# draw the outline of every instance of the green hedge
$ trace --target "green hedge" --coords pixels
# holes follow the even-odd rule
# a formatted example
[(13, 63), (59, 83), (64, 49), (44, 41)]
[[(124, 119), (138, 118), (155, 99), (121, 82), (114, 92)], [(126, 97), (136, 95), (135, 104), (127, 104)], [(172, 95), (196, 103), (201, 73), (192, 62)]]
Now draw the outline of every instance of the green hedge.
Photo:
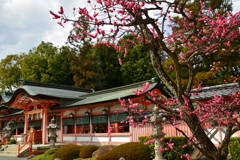
[(6, 144), (16, 144), (16, 142), (15, 138), (11, 138), (10, 141), (6, 142)]
[(78, 145), (72, 144), (67, 145), (63, 146), (60, 148), (53, 154), (52, 159), (53, 160), (56, 158), (60, 158), (62, 160), (71, 160), (77, 158), (79, 158), (79, 155), (82, 148), (83, 147)]
[[(174, 143), (174, 147), (173, 145), (174, 150), (171, 149), (163, 151), (163, 157), (167, 159), (176, 160), (183, 160), (183, 158), (181, 158), (181, 155), (188, 153), (189, 155), (193, 150), (193, 146), (191, 146), (187, 145), (187, 146), (183, 148), (184, 145), (187, 144), (187, 139), (184, 137), (164, 137), (163, 144), (163, 148), (169, 148), (166, 143), (170, 143)], [(152, 139), (150, 136), (141, 136), (140, 138), (139, 136), (139, 141), (144, 143)], [(155, 143), (150, 143), (146, 145), (151, 149), (152, 156), (150, 157), (153, 158), (155, 157), (154, 144)], [(174, 152), (175, 149), (178, 153)], [(170, 141), (171, 139), (171, 142)]]
[(80, 154), (80, 158), (91, 158), (92, 157), (92, 153), (98, 149), (99, 147), (100, 146), (92, 145), (86, 145), (88, 146), (84, 146), (81, 150)]
[(239, 160), (240, 156), (240, 137), (233, 137), (230, 139), (229, 148), (228, 146), (229, 152), (229, 160)]
[(52, 155), (60, 148), (52, 148), (50, 149), (49, 149), (43, 154), (47, 156), (49, 155)]
[(94, 151), (92, 155), (93, 157), (97, 157), (103, 154), (108, 152), (117, 146), (115, 145), (103, 145), (105, 146), (101, 146), (95, 151)]
[(103, 154), (99, 156), (98, 156), (96, 160), (118, 160), (122, 157), (126, 158), (124, 159), (127, 160), (150, 160), (151, 152), (151, 150), (145, 145), (141, 142), (130, 142), (118, 146), (114, 148), (108, 152)]

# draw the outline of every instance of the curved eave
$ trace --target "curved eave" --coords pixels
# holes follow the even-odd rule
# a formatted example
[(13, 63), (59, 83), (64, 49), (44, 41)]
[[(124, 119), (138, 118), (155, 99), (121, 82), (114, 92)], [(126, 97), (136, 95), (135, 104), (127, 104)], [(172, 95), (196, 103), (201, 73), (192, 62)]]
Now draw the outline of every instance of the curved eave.
[(192, 92), (191, 99), (194, 100), (205, 100), (210, 99), (214, 97), (214, 95), (219, 96), (227, 97), (234, 92), (236, 93), (237, 92), (240, 90), (239, 83), (227, 83), (229, 84), (215, 85), (216, 86), (203, 87), (203, 88), (199, 90), (193, 89)]
[(19, 89), (15, 90), (15, 91), (12, 96), (8, 101), (5, 101), (1, 104), (8, 106), (12, 104), (15, 100), (17, 96), (21, 93), (26, 93), (26, 94), (28, 93), (24, 90), (22, 89)]
[[(141, 90), (143, 89), (143, 87), (139, 85), (141, 85), (146, 82), (149, 82), (150, 84), (149, 88), (147, 89), (145, 93), (146, 93), (155, 89), (157, 89), (163, 94), (168, 97), (169, 97), (169, 94), (168, 93), (163, 87), (160, 83), (159, 81), (155, 81), (149, 80), (147, 81), (141, 82), (129, 85), (123, 86), (105, 90), (95, 92), (84, 95), (84, 97), (85, 99), (76, 102), (65, 106), (62, 106), (61, 108), (65, 108), (81, 106), (94, 104), (101, 103), (109, 102), (114, 101), (118, 101), (118, 98), (122, 98), (127, 99), (125, 98), (130, 98), (139, 97), (132, 91)], [(59, 108), (57, 108), (55, 109), (60, 109), (60, 106)]]
[[(14, 92), (12, 96), (9, 100), (10, 101), (5, 101), (1, 104), (8, 106), (12, 104), (16, 99), (18, 95), (23, 94), (25, 93), (27, 96), (35, 99), (41, 98), (42, 99), (56, 100), (60, 101), (61, 98), (66, 99), (74, 99), (79, 100), (83, 99), (77, 96), (67, 96), (67, 93), (64, 94), (64, 93), (60, 95), (61, 94), (57, 95), (54, 95), (49, 92), (46, 89), (46, 94), (40, 94), (35, 92), (28, 89), (26, 89), (22, 87), (21, 87), (19, 88)], [(63, 90), (62, 92), (64, 92)]]
[(16, 112), (5, 115), (4, 116), (4, 117), (8, 117), (13, 116), (20, 115), (24, 114), (24, 111), (22, 110), (17, 112)]

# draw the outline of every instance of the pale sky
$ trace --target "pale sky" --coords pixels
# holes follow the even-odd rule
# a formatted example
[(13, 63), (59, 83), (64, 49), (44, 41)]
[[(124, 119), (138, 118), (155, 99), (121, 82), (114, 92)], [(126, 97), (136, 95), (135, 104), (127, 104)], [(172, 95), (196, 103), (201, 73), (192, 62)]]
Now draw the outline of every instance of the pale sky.
[[(18, 54), (23, 52), (27, 52), (34, 47), (36, 47), (43, 41), (48, 42), (52, 42), (56, 46), (60, 46), (64, 45), (71, 29), (71, 25), (68, 25), (64, 28), (58, 25), (57, 24), (57, 20), (53, 20), (51, 15), (49, 13), (50, 10), (57, 12), (60, 6), (63, 6), (66, 14), (72, 17), (72, 8), (83, 7), (87, 0), (0, 0), (0, 60), (6, 58), (7, 55)], [(233, 2), (234, 12), (239, 11), (240, 9), (240, 0), (232, 0)]]

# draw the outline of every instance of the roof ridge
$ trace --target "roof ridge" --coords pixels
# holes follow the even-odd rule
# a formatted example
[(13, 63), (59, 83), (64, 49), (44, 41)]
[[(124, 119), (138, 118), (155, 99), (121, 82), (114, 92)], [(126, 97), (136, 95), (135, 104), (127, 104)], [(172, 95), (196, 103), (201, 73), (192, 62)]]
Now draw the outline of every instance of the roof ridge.
[(134, 86), (140, 85), (139, 86), (139, 88), (141, 84), (148, 82), (150, 82), (150, 84), (153, 83), (157, 83), (160, 81), (155, 81), (152, 79), (149, 80), (143, 81), (135, 83), (122, 86), (111, 88), (107, 89), (94, 92), (82, 95), (79, 97), (88, 97), (94, 95), (96, 95), (104, 93), (108, 93), (108, 92), (120, 90), (130, 88)]
[(27, 80), (19, 80), (19, 86), (23, 85), (23, 86), (27, 85), (32, 86), (36, 86), (47, 87), (51, 88), (62, 89), (76, 91), (82, 91), (91, 93), (93, 91), (92, 89), (84, 88), (70, 86), (57, 84), (47, 83), (43, 82), (39, 82)]
[(203, 87), (200, 89), (194, 89), (191, 91), (196, 92), (206, 90), (214, 89), (228, 87), (238, 86), (240, 84), (237, 82), (233, 83), (230, 83), (218, 85), (211, 86)]

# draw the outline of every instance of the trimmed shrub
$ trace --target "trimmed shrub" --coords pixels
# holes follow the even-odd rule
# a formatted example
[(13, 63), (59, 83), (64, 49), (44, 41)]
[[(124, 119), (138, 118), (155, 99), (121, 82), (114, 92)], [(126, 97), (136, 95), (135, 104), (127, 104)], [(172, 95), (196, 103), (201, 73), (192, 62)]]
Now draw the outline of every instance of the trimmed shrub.
[(97, 157), (111, 150), (117, 146), (115, 145), (103, 145), (105, 146), (100, 146), (97, 150), (93, 152), (92, 157)]
[(6, 142), (6, 144), (16, 144), (16, 142), (15, 138), (11, 138), (10, 141)]
[(28, 155), (28, 156), (35, 155), (43, 154), (45, 151), (43, 150), (37, 150), (30, 152)]
[(52, 159), (53, 160), (56, 158), (60, 158), (62, 160), (71, 160), (79, 157), (80, 152), (82, 148), (83, 147), (78, 145), (72, 144), (67, 145), (63, 146), (60, 148), (53, 154)]
[(40, 154), (42, 155), (38, 155), (30, 159), (33, 160), (51, 160), (51, 158), (48, 158), (43, 155), (45, 154)]
[[(174, 151), (169, 149), (169, 150), (163, 152), (163, 157), (168, 159), (181, 160), (188, 159), (186, 158), (181, 158), (181, 155), (189, 153), (188, 154), (190, 155), (191, 154), (193, 150), (193, 146), (191, 145), (185, 145), (188, 144), (187, 138), (183, 137), (164, 137), (164, 142), (165, 142), (163, 147), (166, 148), (168, 148), (166, 143), (170, 143), (169, 142), (174, 144), (174, 150), (175, 150), (180, 154), (175, 153)], [(183, 147), (184, 146), (186, 147)]]
[(84, 146), (81, 150), (80, 154), (80, 158), (91, 158), (92, 157), (92, 153), (98, 149), (99, 147), (100, 146), (92, 145), (87, 145), (89, 146)]
[(52, 155), (60, 148), (52, 148), (50, 149), (49, 149), (43, 154), (47, 156), (49, 155)]
[[(188, 153), (189, 154), (193, 151), (193, 147), (194, 146), (190, 145), (185, 146), (188, 142), (187, 143), (187, 138), (183, 137), (164, 137), (163, 146), (163, 148), (169, 148), (166, 143), (173, 143), (174, 150), (170, 149), (163, 151), (163, 157), (167, 159), (182, 160), (185, 158), (181, 158), (181, 155)], [(144, 143), (150, 140), (152, 138), (149, 136), (141, 136), (143, 137), (139, 137), (139, 141)], [(154, 147), (154, 143), (150, 143), (146, 145), (151, 149), (152, 156), (150, 157), (153, 158), (154, 158), (155, 154)], [(175, 149), (178, 153), (174, 152)], [(184, 145), (185, 147), (183, 147)]]
[(229, 152), (229, 160), (239, 160), (240, 154), (240, 137), (233, 137), (230, 139), (229, 148), (228, 146)]
[(99, 156), (98, 156), (96, 160), (118, 160), (122, 157), (126, 158), (124, 159), (127, 160), (150, 160), (151, 152), (151, 150), (145, 145), (141, 142), (130, 142), (118, 146), (114, 148), (108, 152), (103, 154)]
[[(148, 143), (147, 145), (151, 151), (151, 156), (150, 156), (152, 160), (155, 156), (154, 143)], [(139, 139), (138, 140), (143, 143), (145, 143), (152, 139), (151, 136), (141, 136), (137, 138)]]

